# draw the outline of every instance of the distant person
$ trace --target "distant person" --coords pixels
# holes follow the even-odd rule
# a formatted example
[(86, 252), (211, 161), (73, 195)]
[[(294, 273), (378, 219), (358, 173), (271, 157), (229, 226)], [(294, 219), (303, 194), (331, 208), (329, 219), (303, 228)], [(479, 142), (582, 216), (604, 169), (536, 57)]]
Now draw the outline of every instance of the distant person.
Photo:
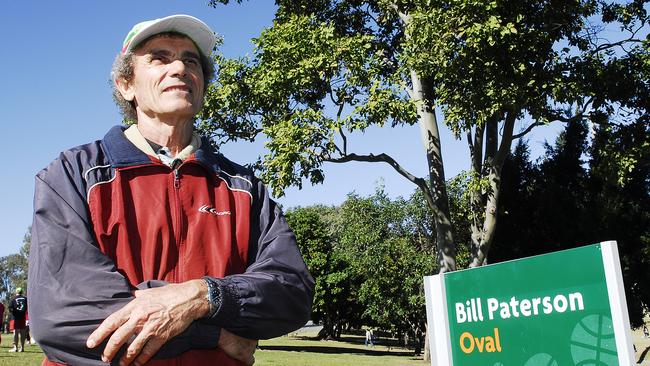
[[(136, 124), (113, 126), (103, 138), (62, 152), (58, 158), (36, 175), (32, 237), (29, 262), (30, 331), (47, 356), (42, 365), (135, 365), (238, 366), (253, 364), (257, 340), (277, 337), (299, 328), (309, 319), (314, 285), (289, 226), (263, 183), (249, 170), (224, 157), (194, 131), (195, 119), (215, 70), (210, 56), (218, 38), (204, 22), (189, 15), (174, 15), (135, 24), (118, 48), (112, 71), (113, 96), (125, 118)], [(80, 69), (84, 67), (75, 54), (57, 54)], [(88, 113), (88, 123), (95, 123), (100, 116)], [(93, 111), (81, 103), (79, 111)], [(124, 8), (125, 18), (133, 16)], [(87, 51), (77, 47), (79, 55)], [(80, 44), (76, 37), (69, 41)]]
[[(14, 319), (14, 327), (13, 348), (8, 352), (24, 352), (24, 346), (26, 338), (26, 316), (28, 308), (27, 297), (23, 295), (23, 291), (20, 287), (16, 289), (16, 296), (10, 301), (9, 309)], [(19, 344), (21, 348), (18, 348)]]
[[(0, 333), (3, 333), (4, 331), (4, 317), (5, 307), (3, 303), (1, 301), (0, 304), (0, 329)], [(1, 336), (0, 338), (0, 344), (1, 342)]]
[(369, 344), (372, 348), (374, 345), (374, 334), (372, 329), (368, 329), (366, 330), (365, 341), (365, 346), (367, 347)]

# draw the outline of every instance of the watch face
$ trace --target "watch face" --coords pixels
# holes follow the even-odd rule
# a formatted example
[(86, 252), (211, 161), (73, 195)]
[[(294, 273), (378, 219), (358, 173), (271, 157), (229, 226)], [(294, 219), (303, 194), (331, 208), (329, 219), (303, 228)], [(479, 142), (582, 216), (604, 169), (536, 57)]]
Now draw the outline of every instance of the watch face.
[(206, 282), (208, 289), (207, 297), (210, 304), (210, 312), (208, 316), (214, 315), (219, 308), (221, 304), (221, 292), (220, 287), (216, 281), (208, 277), (203, 278)]

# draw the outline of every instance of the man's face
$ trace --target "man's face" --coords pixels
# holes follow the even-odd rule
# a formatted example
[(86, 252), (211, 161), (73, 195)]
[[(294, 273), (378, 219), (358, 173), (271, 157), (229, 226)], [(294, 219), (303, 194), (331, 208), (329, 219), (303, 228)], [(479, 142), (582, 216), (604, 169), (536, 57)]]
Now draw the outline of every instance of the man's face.
[(133, 57), (133, 79), (122, 88), (122, 93), (126, 100), (134, 100), (139, 115), (143, 113), (148, 116), (161, 118), (168, 117), (186, 119), (191, 119), (198, 111), (202, 105), (204, 84), (199, 52), (192, 41), (185, 37), (175, 37), (159, 36), (148, 40), (135, 51)]

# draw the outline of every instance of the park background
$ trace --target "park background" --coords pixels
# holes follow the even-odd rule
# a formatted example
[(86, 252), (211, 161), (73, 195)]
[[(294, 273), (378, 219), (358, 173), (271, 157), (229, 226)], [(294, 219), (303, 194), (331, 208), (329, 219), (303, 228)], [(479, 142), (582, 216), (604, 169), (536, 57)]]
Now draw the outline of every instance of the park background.
[[(4, 72), (5, 87), (0, 96), (0, 132), (5, 142), (5, 158), (0, 180), (0, 188), (5, 194), (0, 199), (0, 255), (3, 259), (2, 298), (7, 299), (21, 274), (11, 271), (21, 252), (30, 222), (34, 175), (64, 149), (102, 137), (109, 127), (122, 122), (108, 84), (110, 67), (127, 31), (136, 22), (182, 12), (204, 19), (224, 40), (219, 49), (227, 59), (255, 55), (252, 40), (272, 24), (278, 7), (270, 1), (247, 1), (209, 7), (205, 1), (63, 2), (5, 2), (0, 13), (0, 26), (8, 36), (0, 63)], [(436, 273), (435, 229), (430, 222), (431, 213), (414, 186), (385, 163), (324, 164), (325, 182), (316, 186), (303, 179), (302, 189), (288, 187), (278, 199), (297, 233), (311, 270), (319, 275), (321, 288), (330, 291), (317, 295), (316, 316), (331, 327), (328, 338), (337, 338), (340, 331), (370, 326), (381, 330), (396, 343), (405, 341), (412, 347), (422, 333), (423, 311), (420, 275)], [(497, 234), (489, 259), (494, 262), (611, 239), (619, 239), (633, 324), (639, 326), (647, 309), (649, 249), (648, 216), (648, 120), (635, 130), (615, 129), (601, 139), (599, 149), (593, 148), (601, 126), (630, 125), (647, 116), (647, 101), (626, 97), (637, 109), (627, 116), (622, 111), (620, 100), (612, 101), (612, 118), (600, 125), (587, 118), (565, 131), (568, 124), (557, 122), (534, 128), (517, 151), (504, 168)], [(471, 244), (470, 219), (473, 214), (468, 199), (470, 160), (464, 135), (458, 139), (440, 122), (445, 175), (449, 181), (452, 214), (458, 246), (460, 267), (467, 266)], [(390, 154), (407, 170), (419, 177), (428, 177), (427, 159), (417, 124), (391, 127), (389, 122), (382, 127), (374, 126), (348, 135), (349, 145), (358, 153)], [(268, 152), (261, 139), (253, 143), (230, 142), (221, 146), (222, 153), (241, 164), (251, 163)], [(645, 39), (645, 67), (611, 75), (640, 79), (648, 87), (647, 22), (635, 38)], [(601, 35), (613, 42), (626, 38), (616, 23), (604, 25)], [(600, 90), (585, 90), (585, 94), (616, 94), (608, 91), (622, 86), (606, 82)], [(534, 122), (529, 116), (517, 122), (517, 133)], [(603, 24), (599, 13), (588, 20), (596, 25)], [(647, 12), (648, 2), (639, 1), (631, 2)], [(435, 111), (440, 121), (444, 119), (441, 108)], [(558, 42), (556, 49), (565, 46), (566, 41)], [(615, 57), (624, 56), (614, 47)], [(330, 105), (324, 111), (332, 114)]]

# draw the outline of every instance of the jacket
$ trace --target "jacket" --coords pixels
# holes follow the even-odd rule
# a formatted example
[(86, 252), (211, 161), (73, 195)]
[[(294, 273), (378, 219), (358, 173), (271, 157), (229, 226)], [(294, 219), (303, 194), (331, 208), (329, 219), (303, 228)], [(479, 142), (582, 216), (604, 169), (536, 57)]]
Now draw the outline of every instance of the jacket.
[(302, 259), (293, 235), (276, 204), (270, 199), (266, 187), (249, 171), (213, 151), (207, 142), (174, 169), (141, 151), (124, 136), (124, 127), (116, 126), (101, 140), (65, 151), (53, 162), (36, 176), (32, 238), (29, 262), (30, 321), (32, 334), (44, 351), (49, 361), (73, 365), (105, 365), (100, 359), (104, 344), (89, 350), (85, 345), (86, 339), (106, 317), (133, 300), (133, 289), (181, 282), (206, 276), (217, 278), (222, 291), (222, 305), (212, 317), (196, 321), (183, 333), (168, 342), (148, 365), (238, 365), (216, 347), (221, 327), (249, 339), (266, 339), (285, 334), (303, 325), (309, 317), (314, 283)]

